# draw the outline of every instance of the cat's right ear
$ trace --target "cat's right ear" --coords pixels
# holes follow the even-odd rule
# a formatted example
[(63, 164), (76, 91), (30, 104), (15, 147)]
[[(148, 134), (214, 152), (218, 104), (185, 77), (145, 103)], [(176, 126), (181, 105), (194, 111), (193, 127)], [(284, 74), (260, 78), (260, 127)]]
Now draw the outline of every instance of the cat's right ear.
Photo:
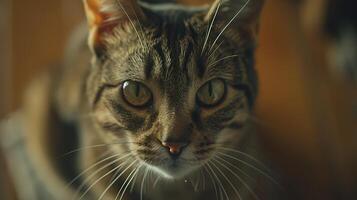
[(105, 41), (104, 37), (113, 33), (114, 29), (118, 27), (123, 27), (126, 23), (130, 23), (131, 20), (143, 20), (145, 17), (143, 12), (139, 6), (136, 0), (83, 0), (84, 5), (88, 23), (89, 27), (89, 36), (88, 40), (89, 46), (91, 50), (96, 56), (100, 56), (105, 50)]

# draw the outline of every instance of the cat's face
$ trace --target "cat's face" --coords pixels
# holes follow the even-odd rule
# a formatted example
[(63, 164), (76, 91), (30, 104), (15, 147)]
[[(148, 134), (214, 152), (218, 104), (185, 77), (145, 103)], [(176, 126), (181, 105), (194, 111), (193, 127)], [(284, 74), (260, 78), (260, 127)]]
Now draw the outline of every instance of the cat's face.
[[(210, 29), (212, 20), (208, 15), (214, 16), (219, 4), (214, 6), (213, 12), (204, 17), (202, 11), (177, 11), (167, 14), (145, 8), (142, 14), (138, 14), (126, 23), (115, 24), (110, 34), (106, 33), (99, 39), (103, 42), (92, 48), (96, 50), (95, 65), (88, 82), (89, 93), (93, 100), (93, 121), (96, 125), (101, 139), (110, 146), (110, 151), (115, 154), (131, 153), (131, 158), (139, 163), (143, 163), (166, 178), (179, 178), (199, 168), (215, 156), (217, 148), (234, 144), (238, 142), (242, 134), (241, 130), (247, 122), (256, 91), (256, 79), (252, 64), (253, 57), (254, 39), (247, 31), (236, 31), (230, 27), (219, 37), (222, 30), (229, 20), (225, 21), (217, 16), (214, 24)], [(144, 15), (152, 21), (140, 21)], [(125, 16), (131, 15), (127, 12)]]

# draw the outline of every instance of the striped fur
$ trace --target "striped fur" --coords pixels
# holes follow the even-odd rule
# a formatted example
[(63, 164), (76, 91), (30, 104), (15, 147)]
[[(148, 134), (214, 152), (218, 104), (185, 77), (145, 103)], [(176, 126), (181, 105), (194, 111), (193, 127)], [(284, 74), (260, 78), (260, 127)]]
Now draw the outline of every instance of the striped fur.
[[(161, 5), (137, 4), (133, 1), (128, 1), (124, 4), (134, 7), (136, 12), (140, 7), (140, 17), (128, 7), (117, 7), (123, 0), (107, 1), (93, 1), (100, 7), (102, 2), (104, 7), (97, 10), (87, 10), (90, 16), (100, 16), (105, 9), (105, 16), (125, 16), (126, 20), (119, 18), (110, 18), (110, 25), (90, 23), (91, 34), (89, 40), (89, 44), (92, 51), (92, 67), (87, 66), (81, 76), (82, 88), (79, 116), (90, 116), (77, 118), (81, 125), (81, 145), (85, 147), (100, 144), (106, 144), (106, 148), (85, 150), (81, 154), (81, 169), (83, 170), (95, 163), (102, 154), (121, 155), (130, 152), (131, 156), (127, 159), (115, 162), (109, 167), (104, 169), (85, 184), (91, 194), (95, 197), (114, 198), (125, 180), (133, 182), (134, 190), (132, 194), (122, 192), (123, 196), (132, 199), (142, 195), (142, 182), (134, 179), (134, 173), (142, 179), (147, 175), (143, 169), (150, 169), (158, 178), (166, 181), (171, 180), (168, 184), (161, 185), (157, 192), (145, 193), (145, 199), (161, 199), (172, 192), (181, 192), (178, 196), (171, 199), (199, 199), (215, 196), (212, 188), (216, 188), (216, 180), (206, 186), (212, 189), (195, 193), (187, 189), (187, 185), (182, 182), (177, 183), (173, 180), (183, 180), (188, 177), (195, 178), (200, 172), (208, 175), (203, 166), (214, 159), (220, 147), (229, 147), (239, 150), (250, 149), (249, 143), (242, 139), (246, 132), (257, 91), (257, 79), (254, 67), (254, 55), (259, 15), (262, 5), (261, 0), (252, 0), (247, 4), (242, 0), (234, 0), (226, 2), (217, 2), (210, 8), (188, 8), (176, 5)], [(151, 105), (140, 109), (134, 108), (127, 104), (120, 93), (122, 85), (126, 80), (133, 80), (144, 84), (152, 91), (153, 101)], [(207, 82), (217, 78), (224, 81), (228, 90), (220, 105), (205, 109), (197, 103), (197, 91)], [(173, 161), (160, 141), (188, 142), (178, 159)], [(104, 175), (122, 164), (127, 167), (120, 168), (124, 175), (114, 180)], [(92, 169), (85, 177), (90, 177), (96, 169)], [(238, 188), (243, 184), (234, 180)], [(227, 192), (235, 196), (233, 188)], [(234, 17), (242, 9), (241, 16)], [(247, 166), (241, 166), (243, 170)]]

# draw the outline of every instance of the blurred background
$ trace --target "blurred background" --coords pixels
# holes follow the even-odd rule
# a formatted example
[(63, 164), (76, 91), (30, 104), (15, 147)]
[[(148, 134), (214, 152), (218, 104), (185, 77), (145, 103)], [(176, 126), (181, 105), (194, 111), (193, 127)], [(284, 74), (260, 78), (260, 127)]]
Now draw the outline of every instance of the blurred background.
[[(357, 33), (356, 0), (267, 0), (262, 19), (259, 49), (257, 56), (257, 69), (260, 80), (260, 92), (255, 110), (259, 133), (263, 139), (266, 150), (275, 164), (283, 173), (283, 186), (287, 188), (291, 196), (286, 199), (312, 200), (317, 199), (357, 199)], [(16, 111), (21, 105), (22, 94), (29, 82), (44, 70), (50, 70), (50, 66), (61, 59), (67, 40), (76, 26), (84, 21), (83, 9), (81, 0), (59, 0), (55, 1), (41, 0), (0, 0), (0, 117), (4, 118), (9, 113)], [(15, 191), (6, 170), (7, 164), (0, 154), (0, 191), (0, 199), (9, 200), (16, 200)], [(208, 3), (210, 0), (181, 0), (182, 3), (196, 5)]]

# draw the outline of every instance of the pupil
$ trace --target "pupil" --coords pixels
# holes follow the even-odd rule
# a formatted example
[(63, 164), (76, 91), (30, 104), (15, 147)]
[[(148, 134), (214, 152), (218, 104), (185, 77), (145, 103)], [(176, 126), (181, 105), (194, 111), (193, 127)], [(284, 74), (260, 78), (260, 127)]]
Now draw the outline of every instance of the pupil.
[(140, 93), (140, 86), (137, 84), (135, 84), (135, 93), (136, 97), (139, 97)]
[(210, 97), (213, 97), (213, 89), (211, 81), (208, 86), (209, 94)]

